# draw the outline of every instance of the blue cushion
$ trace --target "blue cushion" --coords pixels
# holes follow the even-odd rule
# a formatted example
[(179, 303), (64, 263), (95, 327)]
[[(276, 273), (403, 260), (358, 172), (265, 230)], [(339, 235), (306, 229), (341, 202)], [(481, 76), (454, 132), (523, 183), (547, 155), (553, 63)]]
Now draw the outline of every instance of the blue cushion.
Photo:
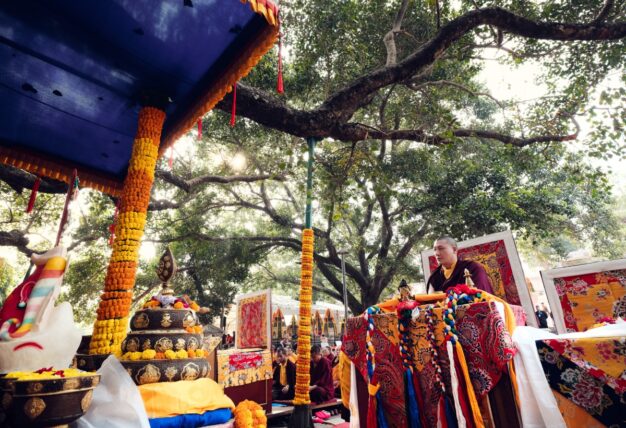
[(188, 414), (171, 417), (149, 419), (149, 421), (151, 428), (194, 428), (227, 423), (232, 417), (232, 413), (230, 409), (216, 409), (218, 410), (208, 411), (202, 414)]

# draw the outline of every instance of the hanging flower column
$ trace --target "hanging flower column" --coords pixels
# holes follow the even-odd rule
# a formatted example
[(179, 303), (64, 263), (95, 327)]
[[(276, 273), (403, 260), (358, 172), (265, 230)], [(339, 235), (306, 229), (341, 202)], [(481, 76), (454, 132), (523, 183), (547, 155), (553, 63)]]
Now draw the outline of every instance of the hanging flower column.
[(297, 352), (298, 354), (294, 403), (296, 405), (304, 405), (310, 403), (309, 395), (310, 373), (311, 332), (312, 288), (313, 260), (314, 235), (312, 229), (304, 229), (302, 240), (301, 277), (299, 303), (299, 313), (300, 321), (298, 329)]
[(89, 350), (89, 354), (121, 354), (121, 343), (126, 335), (129, 313), (133, 295), (132, 290), (138, 263), (138, 253), (145, 226), (148, 206), (158, 154), (162, 128), (165, 118), (165, 112), (153, 107), (143, 107), (139, 113), (138, 128), (120, 202), (118, 218), (115, 230), (112, 253), (105, 280), (105, 289), (100, 301)]

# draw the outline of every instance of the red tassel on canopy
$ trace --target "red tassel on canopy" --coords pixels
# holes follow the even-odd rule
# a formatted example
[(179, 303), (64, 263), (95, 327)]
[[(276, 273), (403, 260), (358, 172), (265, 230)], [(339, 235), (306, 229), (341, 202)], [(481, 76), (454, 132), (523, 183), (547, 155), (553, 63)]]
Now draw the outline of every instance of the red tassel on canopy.
[(202, 119), (200, 118), (197, 123), (197, 139), (200, 140), (201, 140), (202, 136)]
[(232, 108), (231, 113), (230, 126), (233, 127), (235, 126), (236, 110), (237, 87), (237, 83), (236, 82), (233, 86), (233, 95)]
[(282, 37), (281, 26), (280, 15), (278, 15), (278, 20), (279, 36), (278, 41), (279, 45), (278, 56), (278, 65), (277, 88), (277, 92), (281, 94), (284, 93), (283, 76), (282, 52)]
[(27, 205), (26, 212), (27, 213), (31, 213), (34, 207), (39, 187), (41, 182), (41, 178), (37, 177), (36, 181), (34, 182), (30, 197)]
[(119, 212), (119, 200), (117, 204), (116, 203), (112, 224), (109, 225), (109, 229), (110, 235), (108, 243), (109, 246), (112, 246), (113, 242), (115, 238), (115, 230)]
[(170, 169), (171, 170), (173, 166), (174, 154), (173, 150), (173, 146), (170, 146), (169, 153), (168, 165)]

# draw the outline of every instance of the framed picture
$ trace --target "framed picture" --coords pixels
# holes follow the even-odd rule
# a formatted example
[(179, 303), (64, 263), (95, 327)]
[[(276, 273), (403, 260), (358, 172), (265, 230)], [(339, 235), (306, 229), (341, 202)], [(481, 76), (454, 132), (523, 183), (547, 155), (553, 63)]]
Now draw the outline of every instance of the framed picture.
[(236, 337), (235, 344), (237, 349), (262, 348), (271, 348), (271, 290), (264, 291), (241, 295), (236, 298), (237, 309), (236, 324)]
[(551, 309), (556, 328), (558, 333), (584, 331), (606, 318), (626, 317), (626, 258), (612, 261), (597, 262), (542, 271), (541, 275)]
[[(511, 231), (506, 231), (464, 241), (458, 243), (458, 255), (462, 258), (480, 263), (485, 269), (491, 281), (494, 294), (510, 304), (523, 307), (529, 325), (537, 326), (529, 290), (525, 278), (518, 252)], [(438, 265), (434, 255), (434, 250), (430, 249), (421, 252), (422, 266), (426, 281)]]

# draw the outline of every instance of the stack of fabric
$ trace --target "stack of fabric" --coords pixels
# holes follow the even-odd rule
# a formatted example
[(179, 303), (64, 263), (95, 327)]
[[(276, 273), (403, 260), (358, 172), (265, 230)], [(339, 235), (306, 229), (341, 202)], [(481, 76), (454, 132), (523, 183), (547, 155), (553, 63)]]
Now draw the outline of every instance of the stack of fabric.
[(138, 386), (152, 428), (194, 428), (222, 424), (228, 422), (232, 417), (232, 411), (235, 407), (233, 401), (224, 394), (222, 389), (214, 380), (207, 378), (192, 381), (186, 381), (154, 383)]

